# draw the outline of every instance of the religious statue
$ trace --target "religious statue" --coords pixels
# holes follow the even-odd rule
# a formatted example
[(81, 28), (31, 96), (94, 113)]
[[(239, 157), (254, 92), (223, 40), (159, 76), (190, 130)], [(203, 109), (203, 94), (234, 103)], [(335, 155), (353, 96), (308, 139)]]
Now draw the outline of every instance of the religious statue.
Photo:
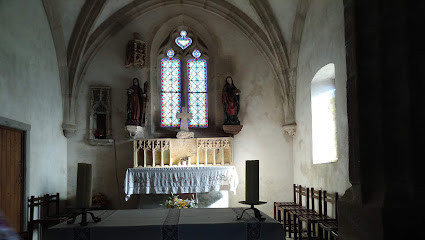
[(144, 91), (140, 88), (139, 83), (139, 78), (133, 78), (133, 85), (129, 88), (127, 90), (128, 101), (127, 102), (127, 118), (126, 125), (144, 126), (145, 124), (146, 105), (147, 101), (148, 82), (145, 82), (144, 87)]
[(224, 121), (224, 125), (240, 125), (240, 122), (238, 118), (238, 114), (240, 109), (240, 101), (239, 103), (240, 97), (239, 98), (240, 92), (240, 90), (236, 88), (236, 87), (233, 83), (232, 77), (228, 76), (227, 78), (226, 76), (226, 82), (223, 89), (222, 94), (222, 101), (224, 109), (225, 120)]
[(143, 67), (145, 65), (146, 45), (141, 39), (141, 38), (140, 34), (135, 32), (133, 35), (134, 39), (128, 41), (127, 45), (126, 54), (126, 58), (125, 67), (130, 67), (131, 65)]

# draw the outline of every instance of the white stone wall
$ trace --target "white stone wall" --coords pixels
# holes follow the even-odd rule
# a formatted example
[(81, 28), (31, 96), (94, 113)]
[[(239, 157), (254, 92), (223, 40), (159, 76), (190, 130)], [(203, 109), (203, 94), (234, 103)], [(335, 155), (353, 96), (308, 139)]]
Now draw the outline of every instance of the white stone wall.
[(278, 0), (268, 0), (272, 10), (275, 18), (279, 26), (288, 50), (292, 40), (293, 34), (293, 30), (294, 20), (296, 16), (297, 6), (300, 1), (298, 0), (284, 0), (286, 1)]
[(71, 39), (72, 32), (77, 21), (78, 15), (80, 12), (83, 6), (85, 1), (83, 0), (74, 0), (70, 1), (66, 0), (55, 0), (56, 7), (60, 17), (59, 21), (60, 21), (62, 27), (64, 38), (67, 47), (69, 45), (70, 37)]
[[(169, 19), (182, 14), (196, 20), (211, 34), (210, 39), (203, 39), (208, 45), (210, 41), (215, 45), (210, 45), (209, 86), (210, 99), (216, 99), (210, 103), (209, 114), (219, 128), (222, 123), (221, 90), (224, 83), (224, 76), (230, 73), (233, 77), (235, 85), (241, 90), (241, 111), (239, 115), (243, 129), (234, 139), (234, 162), (238, 170), (240, 184), (237, 190), (237, 195), (229, 194), (230, 206), (245, 207), (237, 202), (245, 200), (245, 160), (260, 159), (260, 200), (268, 203), (258, 207), (269, 215), (273, 214), (273, 201), (287, 201), (292, 199), (293, 166), (292, 161), (292, 139), (284, 135), (281, 127), (283, 120), (282, 99), (279, 92), (279, 85), (271, 73), (270, 67), (250, 39), (229, 21), (202, 9), (187, 6), (184, 9), (174, 6), (165, 7), (146, 13), (125, 27), (108, 41), (97, 54), (88, 68), (79, 95), (77, 113), (78, 130), (75, 137), (68, 140), (68, 196), (71, 200), (75, 195), (77, 162), (93, 163), (93, 193), (100, 191), (106, 193), (116, 208), (135, 207), (137, 200), (132, 198), (129, 203), (124, 201), (123, 182), (126, 168), (132, 167), (132, 144), (126, 137), (124, 126), (126, 115), (126, 90), (131, 84), (131, 78), (138, 77), (143, 82), (148, 79), (152, 83), (159, 81), (156, 69), (156, 56), (148, 56), (150, 65), (143, 69), (124, 67), (125, 55), (125, 46), (134, 31), (139, 32), (148, 46), (148, 53), (155, 52), (150, 49), (157, 30)], [(86, 143), (88, 113), (88, 87), (93, 84), (107, 85), (112, 87), (112, 133), (116, 143), (115, 146), (91, 146)], [(159, 99), (154, 97), (149, 105), (151, 112), (159, 108)], [(157, 137), (155, 132), (148, 131), (148, 135)], [(146, 124), (153, 124), (149, 117)], [(185, 21), (185, 25), (191, 25), (190, 21)], [(197, 134), (204, 135), (198, 130)], [(171, 26), (175, 23), (166, 23)]]
[[(294, 141), (293, 149), (294, 165), (294, 183), (327, 190), (332, 192), (337, 191), (341, 196), (350, 185), (348, 175), (348, 137), (347, 114), (346, 91), (346, 71), (344, 33), (344, 24), (343, 5), (342, 1), (336, 1), (328, 0), (326, 1), (313, 1), (307, 14), (304, 30), (301, 43), (298, 65), (298, 72), (296, 102), (296, 113), (297, 131)], [(312, 145), (311, 112), (310, 83), (317, 71), (329, 63), (335, 63), (336, 111), (338, 151), (338, 161), (334, 163), (320, 164), (312, 165)]]
[(67, 139), (63, 136), (61, 127), (62, 121), (62, 99), (57, 60), (48, 21), (41, 1), (28, 1), (18, 0), (16, 1), (0, 1), (0, 27), (1, 31), (0, 40), (0, 116), (30, 125), (31, 129), (29, 133), (29, 154), (27, 158), (27, 170), (30, 195), (40, 195), (59, 192), (62, 199), (66, 198), (67, 182)]

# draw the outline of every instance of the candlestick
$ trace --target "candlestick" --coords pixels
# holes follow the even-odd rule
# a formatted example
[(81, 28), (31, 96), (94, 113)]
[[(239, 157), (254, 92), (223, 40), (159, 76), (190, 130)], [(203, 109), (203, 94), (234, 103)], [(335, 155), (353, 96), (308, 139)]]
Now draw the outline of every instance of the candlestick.
[(76, 206), (78, 208), (91, 208), (92, 198), (92, 165), (90, 164), (82, 163), (78, 163), (77, 177)]
[(246, 163), (246, 202), (249, 204), (258, 204), (259, 202), (259, 160), (247, 160)]

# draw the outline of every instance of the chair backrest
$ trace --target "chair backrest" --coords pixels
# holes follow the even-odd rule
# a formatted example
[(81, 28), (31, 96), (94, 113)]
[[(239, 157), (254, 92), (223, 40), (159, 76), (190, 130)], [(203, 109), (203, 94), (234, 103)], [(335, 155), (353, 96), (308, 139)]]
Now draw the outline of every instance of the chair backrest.
[(300, 190), (300, 185), (294, 184), (293, 185), (293, 201), (294, 203), (298, 203), (297, 197), (298, 197)]
[(323, 201), (324, 215), (328, 215), (328, 203), (332, 204), (333, 207), (335, 212), (335, 217), (336, 219), (338, 215), (337, 214), (338, 195), (338, 193), (337, 192), (333, 193), (328, 193), (327, 191), (323, 191)]
[(315, 199), (317, 199), (319, 210), (318, 214), (322, 214), (322, 190), (316, 190), (313, 188), (311, 188), (311, 210), (316, 211), (315, 206)]
[[(38, 197), (31, 196), (28, 200), (28, 205), (29, 211), (28, 218), (29, 216), (27, 229), (28, 233), (28, 239), (32, 239), (34, 227), (39, 226), (40, 221), (38, 220), (43, 220), (44, 218), (51, 217), (51, 207), (55, 208), (54, 214), (59, 217), (59, 193), (53, 195), (45, 194), (44, 196)], [(37, 213), (37, 219), (34, 218), (36, 217), (35, 213)]]
[(310, 204), (309, 205), (310, 197), (310, 189), (306, 187), (299, 185), (299, 190), (298, 199), (299, 203), (298, 201), (299, 206), (303, 206), (303, 200), (304, 198), (306, 203), (305, 206), (307, 208), (309, 208)]
[(44, 195), (45, 211), (45, 216), (51, 216), (51, 207), (53, 206), (55, 210), (53, 214), (55, 215), (53, 216), (59, 216), (59, 193), (57, 193), (53, 195), (46, 194)]
[(38, 218), (40, 218), (41, 210), (41, 206), (44, 205), (44, 196), (42, 197), (37, 197), (31, 196), (28, 200), (28, 204), (29, 212), (28, 216), (29, 218), (28, 220), (30, 223), (34, 221), (35, 214), (37, 211)]
[[(36, 197), (32, 196), (28, 199), (29, 217), (29, 221), (33, 221), (35, 217), (35, 213), (37, 213), (38, 219), (44, 218), (45, 217), (49, 217), (53, 215), (58, 216), (59, 214), (59, 193), (53, 194), (55, 195), (45, 194), (44, 196), (40, 197)], [(53, 206), (55, 211), (51, 211)]]

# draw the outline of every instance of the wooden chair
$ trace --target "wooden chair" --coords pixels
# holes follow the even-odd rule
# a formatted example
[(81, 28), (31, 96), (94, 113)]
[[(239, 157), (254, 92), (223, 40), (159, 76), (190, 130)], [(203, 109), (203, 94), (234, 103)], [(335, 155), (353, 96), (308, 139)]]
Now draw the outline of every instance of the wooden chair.
[[(311, 215), (320, 216), (322, 212), (322, 191), (320, 190), (316, 190), (312, 187), (310, 191), (311, 193), (311, 200), (307, 202), (307, 208), (291, 209), (287, 211), (288, 218), (292, 220), (293, 227), (294, 231), (294, 238), (295, 240), (299, 238), (302, 239), (302, 226), (299, 222), (298, 218), (302, 215), (304, 216)], [(315, 201), (316, 199), (318, 202), (319, 211), (316, 210), (316, 206)], [(311, 229), (307, 227), (307, 231), (311, 231)]]
[[(338, 198), (338, 193), (332, 194), (328, 194), (327, 191), (323, 191), (323, 201), (319, 201), (319, 213), (321, 214), (315, 215), (317, 214), (298, 215), (298, 224), (299, 236), (301, 233), (302, 222), (306, 222), (306, 227), (307, 239), (311, 240), (312, 239), (323, 239), (323, 230), (326, 229), (326, 234), (325, 238), (328, 239), (328, 233), (335, 230), (335, 225), (337, 228), (337, 223), (336, 218), (332, 218), (328, 216), (328, 203), (333, 204), (336, 214), (336, 205)], [(319, 225), (318, 234), (316, 234), (315, 226), (318, 224)], [(320, 206), (323, 205), (323, 212), (321, 211)], [(320, 225), (321, 224), (324, 226), (320, 227)]]
[(333, 239), (337, 239), (338, 235), (338, 223), (337, 219), (338, 215), (337, 209), (338, 201), (338, 193), (336, 192), (332, 194), (325, 191), (324, 192), (324, 208), (327, 213), (327, 207), (328, 203), (332, 204), (333, 207), (335, 212), (335, 218), (331, 218), (329, 217), (321, 219), (315, 220), (316, 223), (318, 223), (319, 229), (319, 239), (323, 239), (323, 232), (324, 234), (325, 239)]
[[(41, 197), (37, 197), (31, 196), (28, 200), (29, 217), (27, 229), (27, 232), (21, 233), (21, 238), (32, 240), (33, 236), (34, 229), (37, 227), (39, 231), (39, 236), (42, 236), (42, 231), (47, 228), (60, 222), (66, 220), (61, 217), (59, 213), (59, 193), (52, 195), (46, 194)], [(54, 211), (51, 210), (54, 208)]]
[(299, 206), (300, 204), (298, 200), (297, 201), (298, 197), (300, 188), (300, 185), (293, 184), (293, 202), (274, 202), (274, 219), (279, 221), (280, 222), (282, 221), (280, 211), (278, 211), (278, 207), (283, 206)]
[(320, 240), (325, 239), (337, 239), (338, 237), (338, 223), (336, 219), (330, 219), (328, 220), (319, 222), (319, 238)]
[[(279, 206), (278, 209), (278, 214), (284, 215), (283, 216), (283, 222), (282, 220), (285, 237), (287, 231), (289, 235), (289, 237), (291, 237), (291, 233), (296, 233), (296, 229), (295, 229), (297, 226), (293, 221), (288, 215), (287, 212), (291, 210), (302, 209), (307, 209), (309, 206), (310, 196), (309, 198), (310, 190), (310, 189), (306, 187), (299, 185), (299, 190), (298, 194), (297, 205), (283, 206)], [(303, 206), (303, 202), (306, 202), (305, 206)]]

